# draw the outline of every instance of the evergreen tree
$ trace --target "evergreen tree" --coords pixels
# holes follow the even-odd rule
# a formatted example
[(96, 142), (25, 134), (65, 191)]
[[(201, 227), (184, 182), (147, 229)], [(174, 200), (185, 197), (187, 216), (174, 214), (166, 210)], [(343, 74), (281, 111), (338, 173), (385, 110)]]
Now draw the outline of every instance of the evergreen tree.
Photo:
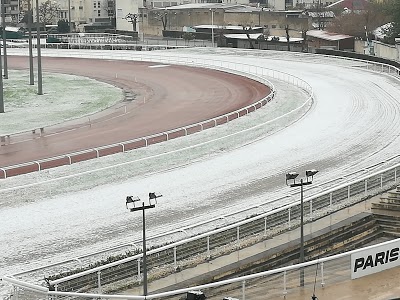
[(64, 20), (59, 20), (57, 24), (58, 26), (58, 33), (69, 33), (70, 29), (69, 26), (68, 21)]
[(394, 39), (396, 38), (400, 38), (400, 1), (398, 0), (388, 0), (386, 4), (387, 5), (387, 9), (391, 17), (392, 25), (392, 26), (389, 30), (388, 34), (389, 42), (390, 42), (394, 43)]

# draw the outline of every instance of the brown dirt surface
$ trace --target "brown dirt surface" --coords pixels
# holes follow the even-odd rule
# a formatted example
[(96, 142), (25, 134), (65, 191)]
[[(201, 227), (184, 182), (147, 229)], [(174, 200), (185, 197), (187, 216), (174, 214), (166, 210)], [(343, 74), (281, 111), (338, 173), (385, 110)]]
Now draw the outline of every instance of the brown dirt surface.
[[(91, 126), (87, 126), (87, 118), (75, 120), (72, 125), (57, 126), (46, 128), (42, 136), (28, 134), (16, 137), (11, 136), (10, 143), (0, 147), (0, 167), (38, 160), (133, 139), (177, 128), (231, 112), (255, 102), (268, 95), (270, 89), (262, 84), (247, 78), (219, 71), (200, 68), (172, 65), (161, 67), (151, 67), (159, 64), (146, 62), (69, 58), (60, 58), (42, 57), (42, 64), (43, 72), (56, 72), (84, 76), (110, 83), (136, 95), (135, 100), (123, 102), (127, 113), (122, 113), (114, 107), (90, 117), (92, 121)], [(28, 57), (22, 56), (8, 56), (8, 65), (10, 69), (28, 69)], [(45, 94), (46, 87), (42, 86)], [(121, 102), (117, 106), (121, 108)]]

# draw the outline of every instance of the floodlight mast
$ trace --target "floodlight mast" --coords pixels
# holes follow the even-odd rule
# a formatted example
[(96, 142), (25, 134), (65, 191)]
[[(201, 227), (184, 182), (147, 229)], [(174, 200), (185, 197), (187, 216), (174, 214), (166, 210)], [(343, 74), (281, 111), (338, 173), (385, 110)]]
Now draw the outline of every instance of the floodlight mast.
[(126, 208), (131, 212), (142, 210), (142, 217), (143, 221), (142, 225), (143, 241), (143, 293), (146, 297), (148, 293), (147, 269), (146, 238), (146, 231), (145, 210), (148, 209), (155, 208), (155, 204), (151, 204), (151, 200), (155, 200), (157, 204), (157, 198), (163, 197), (161, 196), (163, 195), (154, 193), (149, 193), (149, 204), (146, 206), (143, 200), (141, 205), (136, 206), (136, 202), (142, 201), (141, 200), (139, 197), (129, 196), (126, 197)]
[[(286, 174), (286, 185), (289, 185), (291, 187), (301, 187), (300, 193), (301, 197), (300, 206), (300, 256), (299, 263), (303, 263), (305, 254), (304, 247), (304, 191), (303, 186), (312, 184), (313, 177), (318, 171), (314, 169), (306, 170), (305, 175), (306, 173), (306, 181), (300, 178), (300, 183), (296, 183), (295, 180), (299, 174), (296, 172), (290, 172)], [(304, 287), (304, 269), (303, 266), (300, 270), (300, 286)], [(293, 180), (293, 184), (288, 184), (288, 180)]]

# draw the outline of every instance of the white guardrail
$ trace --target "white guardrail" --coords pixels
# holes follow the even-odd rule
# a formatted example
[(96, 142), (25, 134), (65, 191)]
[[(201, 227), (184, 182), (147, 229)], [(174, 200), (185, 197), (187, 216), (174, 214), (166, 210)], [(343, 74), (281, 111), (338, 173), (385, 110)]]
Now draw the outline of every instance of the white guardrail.
[[(0, 178), (7, 178), (9, 171), (31, 166), (32, 170), (36, 171), (40, 171), (51, 161), (56, 162), (56, 166), (72, 164), (74, 161), (74, 157), (85, 155), (95, 158), (118, 152), (123, 152), (131, 150), (138, 147), (146, 147), (151, 144), (157, 142), (159, 138), (168, 140), (172, 134), (174, 138), (180, 136), (187, 136), (189, 131), (194, 132), (202, 131), (205, 126), (212, 127), (226, 123), (256, 110), (262, 107), (274, 97), (275, 89), (273, 85), (267, 78), (272, 78), (290, 83), (306, 91), (310, 96), (302, 105), (289, 113), (292, 113), (300, 109), (310, 101), (312, 101), (312, 88), (304, 81), (297, 77), (283, 72), (252, 65), (225, 61), (187, 57), (172, 57), (164, 56), (160, 57), (140, 55), (136, 55), (130, 59), (167, 64), (172, 64), (216, 69), (222, 71), (245, 76), (264, 84), (270, 87), (271, 91), (266, 97), (252, 104), (221, 116), (206, 120), (186, 126), (144, 137), (104, 146), (67, 154), (60, 156), (0, 168)], [(10, 133), (2, 136), (2, 141), (6, 142), (14, 134)], [(113, 59), (126, 58), (126, 55), (117, 54), (113, 55)], [(99, 56), (94, 55), (90, 55), (91, 58), (95, 57), (105, 59), (110, 57), (104, 55)], [(60, 124), (53, 124), (48, 126), (44, 126), (39, 129), (42, 134), (46, 127), (54, 126)], [(23, 134), (30, 131), (15, 133), (16, 135)], [(86, 122), (80, 126), (89, 126)], [(67, 52), (62, 56), (69, 56)]]
[[(47, 288), (19, 281), (12, 278), (4, 278), (14, 285), (14, 292), (8, 299), (136, 299), (182, 299), (182, 297), (176, 298), (170, 298), (173, 296), (181, 296), (192, 291), (202, 291), (207, 295), (218, 295), (212, 299), (221, 299), (227, 292), (231, 296), (239, 297), (244, 300), (248, 294), (254, 299), (265, 299), (265, 294), (270, 297), (277, 296), (284, 296), (291, 292), (299, 288), (299, 273), (304, 271), (304, 286), (310, 290), (313, 288), (317, 296), (321, 287), (332, 285), (351, 279), (360, 265), (357, 260), (365, 263), (360, 267), (367, 267), (368, 256), (374, 258), (377, 254), (382, 255), (387, 251), (389, 253), (394, 250), (393, 254), (398, 258), (400, 239), (393, 240), (331, 256), (314, 260), (307, 262), (234, 278), (201, 285), (143, 296), (137, 295), (122, 295), (95, 293), (63, 292), (51, 291)], [(386, 265), (383, 261), (378, 266), (377, 270), (370, 270), (368, 274), (385, 270), (398, 266), (400, 264), (393, 259), (394, 263)]]
[[(176, 269), (184, 265), (188, 257), (201, 256), (205, 260), (218, 252), (222, 245), (230, 244), (240, 248), (240, 240), (249, 236), (259, 236), (261, 240), (272, 234), (276, 234), (284, 230), (298, 226), (300, 215), (300, 201), (292, 204), (259, 214), (248, 219), (191, 237), (157, 248), (147, 252), (150, 267), (158, 267), (157, 262), (161, 265), (170, 264)], [(356, 202), (371, 194), (375, 194), (394, 186), (398, 181), (398, 172), (400, 164), (395, 165), (375, 173), (367, 175), (357, 180), (351, 181), (308, 198), (304, 200), (305, 222), (310, 222), (314, 219), (330, 213), (350, 204), (352, 198)], [(114, 268), (129, 270), (128, 274), (129, 278), (135, 277), (137, 281), (141, 281), (141, 269), (140, 265), (141, 253), (118, 261), (49, 282), (58, 292), (47, 291), (47, 295), (61, 295), (100, 298), (117, 299), (122, 296), (101, 295), (102, 290), (111, 278), (118, 280), (126, 279), (123, 274), (119, 279), (120, 272), (116, 272)], [(267, 275), (278, 274), (283, 272), (297, 269), (302, 266), (314, 265), (346, 256), (342, 255), (290, 267), (239, 278), (234, 281), (226, 281), (203, 286), (201, 288), (223, 285), (237, 281), (243, 283), (252, 278), (262, 278)], [(16, 289), (32, 290), (43, 295), (43, 288), (16, 278), (20, 278), (29, 271), (2, 277), (6, 281), (12, 283)], [(99, 294), (93, 295), (87, 294), (63, 293), (59, 291), (76, 291), (82, 288), (81, 278), (85, 285), (97, 290)], [(123, 296), (122, 299), (150, 299), (167, 296), (167, 294), (146, 296)], [(379, 65), (378, 68), (372, 68), (371, 64), (367, 64), (369, 70), (377, 71), (386, 70), (390, 72), (391, 68)], [(60, 265), (60, 263), (35, 269), (30, 271), (36, 272), (52, 266)], [(193, 243), (199, 252), (192, 253), (190, 247)], [(247, 65), (249, 73), (253, 67), (257, 70), (260, 67)], [(218, 61), (220, 67), (226, 63), (236, 65), (230, 62)], [(61, 263), (78, 261), (82, 258), (75, 258)], [(169, 295), (182, 293), (186, 291), (169, 292)], [(172, 63), (163, 58), (161, 63)], [(188, 227), (176, 231), (186, 231)], [(193, 64), (193, 57), (189, 61)], [(161, 257), (164, 261), (157, 261)], [(398, 68), (395, 74), (399, 74)], [(395, 157), (387, 159), (389, 161)]]

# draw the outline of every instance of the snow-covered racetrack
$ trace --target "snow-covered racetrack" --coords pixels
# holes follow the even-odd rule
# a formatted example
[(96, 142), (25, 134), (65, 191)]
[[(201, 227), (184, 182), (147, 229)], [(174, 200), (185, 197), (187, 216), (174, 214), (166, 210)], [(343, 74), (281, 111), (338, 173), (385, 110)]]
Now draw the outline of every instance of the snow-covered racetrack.
[[(197, 222), (254, 204), (267, 202), (274, 197), (291, 193), (285, 185), (284, 172), (295, 170), (302, 174), (307, 169), (314, 168), (320, 171), (314, 179), (313, 187), (318, 193), (323, 187), (323, 183), (381, 162), (397, 154), (400, 144), (399, 134), (400, 122), (400, 84), (398, 80), (382, 74), (366, 71), (363, 63), (313, 55), (266, 51), (265, 52), (216, 49), (211, 53), (209, 49), (185, 49), (181, 50), (149, 53), (145, 55), (191, 56), (252, 64), (286, 72), (302, 78), (313, 87), (315, 99), (313, 105), (306, 115), (290, 126), (285, 123), (280, 124), (281, 129), (256, 140), (240, 141), (241, 147), (226, 146), (226, 141), (219, 142), (217, 154), (214, 147), (208, 158), (183, 162), (174, 154), (148, 161), (138, 176), (122, 181), (105, 184), (92, 189), (42, 198), (34, 198), (0, 208), (0, 218), (3, 224), (0, 228), (1, 270), (6, 274), (85, 253), (119, 243), (141, 238), (141, 221), (139, 217), (126, 211), (124, 202), (127, 195), (135, 195), (145, 198), (148, 192), (157, 191), (164, 195), (155, 209), (148, 211), (148, 235), (175, 229), (186, 224)], [(305, 97), (284, 91), (285, 87), (277, 82), (278, 93), (275, 101), (279, 103), (297, 101), (293, 97)], [(35, 175), (35, 181), (45, 180), (45, 175)], [(249, 122), (261, 117), (260, 113), (249, 117)], [(297, 200), (296, 196), (286, 198), (287, 202)], [(265, 114), (269, 113), (267, 107), (262, 109)], [(163, 159), (171, 163), (163, 165)]]

